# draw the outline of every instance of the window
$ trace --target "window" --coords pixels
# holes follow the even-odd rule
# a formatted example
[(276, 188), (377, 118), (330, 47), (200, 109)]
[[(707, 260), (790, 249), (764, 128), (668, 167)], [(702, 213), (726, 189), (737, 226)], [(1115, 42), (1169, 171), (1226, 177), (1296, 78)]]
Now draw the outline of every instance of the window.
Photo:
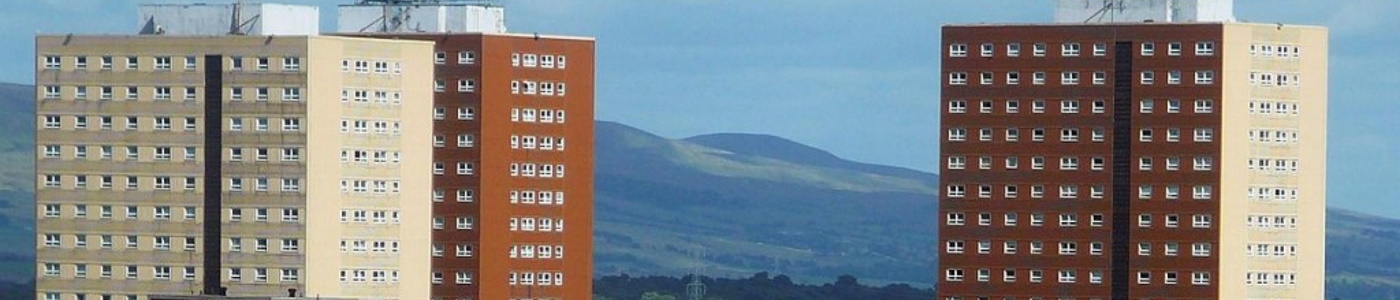
[(1138, 226), (1140, 227), (1147, 228), (1151, 227), (1152, 222), (1152, 218), (1150, 214), (1140, 214), (1138, 217)]
[(1207, 257), (1211, 255), (1211, 244), (1207, 243), (1194, 243), (1192, 246), (1192, 255), (1196, 257)]
[(283, 88), (282, 101), (301, 101), (302, 97), (301, 96), (301, 92), (300, 88), (291, 87), (287, 88)]
[(60, 96), (59, 87), (51, 86), (44, 86), (43, 89), (43, 97), (46, 100), (57, 100)]
[(1192, 285), (1210, 285), (1210, 273), (1206, 272), (1192, 272)]
[(966, 113), (967, 107), (967, 102), (964, 100), (950, 100), (948, 106), (948, 112), (958, 114), (962, 113)]
[(470, 175), (474, 174), (474, 164), (465, 162), (459, 162), (457, 165), (457, 175)]
[(1076, 278), (1076, 272), (1073, 270), (1060, 270), (1058, 273), (1058, 283), (1075, 283), (1077, 279)]
[(476, 87), (475, 81), (471, 79), (459, 79), (458, 82), (458, 92), (474, 92)]
[(460, 120), (473, 120), (475, 116), (475, 112), (474, 108), (466, 107), (461, 107), (463, 108), (458, 108), (457, 113), (457, 118)]
[(966, 158), (962, 156), (948, 156), (948, 168), (957, 170), (958, 169), (965, 169), (966, 163)]
[(1021, 45), (1018, 43), (1011, 43), (1006, 45), (1006, 48), (1007, 56), (1013, 57), (1017, 57), (1020, 55), (1021, 49)]
[(965, 72), (949, 72), (949, 85), (966, 85), (968, 78), (967, 79), (968, 74)]
[[(300, 126), (301, 120), (297, 118), (284, 118), (282, 124), (282, 131), (292, 131), (292, 132), (300, 130)], [(258, 119), (261, 121), (262, 119)]]
[(1079, 113), (1080, 109), (1080, 105), (1079, 101), (1075, 100), (1064, 100), (1060, 101), (1061, 106), (1060, 111), (1063, 114), (1072, 114)]
[(1193, 216), (1193, 220), (1192, 227), (1195, 228), (1211, 228), (1211, 215), (1203, 214), (1198, 214)]
[(1061, 80), (1061, 85), (1075, 85), (1079, 84), (1080, 78), (1080, 73), (1078, 72), (1067, 71), (1062, 73)]
[(1178, 70), (1170, 70), (1167, 74), (1167, 84), (1172, 85), (1176, 85), (1181, 83), (1181, 72)]
[(1096, 56), (1105, 56), (1107, 52), (1107, 44), (1105, 43), (1095, 43), (1093, 46), (1093, 55)]
[(476, 59), (475, 53), (470, 51), (462, 51), (458, 53), (458, 58), (457, 63), (461, 65), (467, 65), (474, 64)]
[(283, 148), (281, 160), (284, 161), (299, 161), (300, 157), (300, 148)]
[(260, 57), (256, 58), (256, 70), (261, 71), (266, 71), (270, 69), (270, 59), (267, 57)]
[(44, 69), (52, 70), (56, 70), (61, 68), (62, 62), (62, 58), (59, 56), (44, 56)]
[(295, 192), (299, 191), (300, 182), (299, 179), (289, 178), (283, 178), (282, 181), (282, 191), (287, 192)]
[(983, 43), (980, 47), (980, 53), (981, 57), (992, 57), (994, 54), (994, 44), (990, 43)]
[(1210, 171), (1213, 167), (1213, 161), (1212, 157), (1205, 156), (1207, 157), (1195, 157), (1193, 161), (1193, 169), (1197, 171)]
[(1044, 85), (1046, 81), (1046, 77), (1047, 77), (1046, 73), (1042, 71), (1032, 72), (1033, 77), (1032, 84), (1037, 85)]
[(965, 44), (951, 44), (949, 47), (949, 55), (952, 57), (967, 57), (968, 46)]
[(964, 128), (950, 128), (948, 132), (949, 132), (948, 141), (966, 141), (967, 130)]
[(1168, 50), (1167, 54), (1170, 56), (1177, 56), (1181, 55), (1182, 45), (1180, 42), (1170, 42), (1168, 45)]
[(1151, 42), (1144, 42), (1142, 43), (1141, 44), (1141, 56), (1153, 56), (1155, 53), (1155, 44)]
[(947, 269), (945, 272), (945, 281), (958, 282), (963, 281), (964, 277), (964, 273), (962, 269)]
[(1097, 85), (1102, 85), (1106, 84), (1106, 81), (1107, 77), (1106, 72), (1102, 71), (1094, 71), (1092, 77), (1092, 84)]
[(1071, 214), (1059, 214), (1059, 227), (1077, 227), (1078, 221), (1077, 215)]
[(1155, 81), (1155, 74), (1151, 71), (1142, 71), (1140, 74), (1140, 83), (1144, 85), (1152, 85)]
[(990, 72), (982, 72), (980, 75), (980, 84), (983, 85), (990, 85), (994, 84), (994, 73)]
[(282, 71), (296, 71), (300, 70), (300, 57), (284, 57), (282, 64)]
[(1213, 102), (1210, 100), (1200, 99), (1202, 100), (1196, 100), (1194, 104), (1194, 112), (1200, 114), (1207, 114), (1213, 112)]
[(154, 57), (154, 70), (171, 70), (172, 61), (171, 57), (165, 56)]
[(1195, 48), (1195, 54), (1198, 56), (1213, 56), (1215, 52), (1215, 46), (1213, 42), (1197, 42)]
[(1047, 49), (1047, 45), (1043, 43), (1036, 43), (1034, 44), (1033, 45), (1033, 56), (1038, 57), (1043, 57), (1046, 55)]
[(1078, 43), (1066, 43), (1062, 45), (1062, 56), (1071, 57), (1076, 57), (1080, 55), (1081, 49), (1081, 45)]
[(1173, 285), (1177, 284), (1178, 278), (1178, 276), (1176, 272), (1164, 272), (1163, 277), (1163, 283), (1169, 285)]
[[(1060, 162), (1060, 170), (1077, 170), (1079, 167), (1079, 159), (1076, 157), (1061, 157)], [(1064, 189), (1062, 187), (1062, 197), (1064, 197), (1063, 193)], [(1072, 198), (1071, 196), (1066, 198)]]
[(1209, 128), (1198, 128), (1194, 130), (1193, 139), (1196, 142), (1211, 142), (1213, 138), (1213, 130)]
[(287, 282), (294, 282), (298, 281), (299, 275), (299, 269), (282, 269), (281, 274), (280, 281)]
[(1014, 71), (1010, 72), (1006, 72), (1006, 84), (1011, 85), (1018, 85), (1019, 83), (1020, 77), (1019, 72), (1015, 72)]
[(960, 226), (965, 225), (966, 220), (964, 213), (947, 213), (947, 225), (956, 226)]
[(1168, 228), (1175, 228), (1179, 226), (1179, 216), (1175, 214), (1169, 214), (1165, 216), (1164, 226)]
[(1214, 71), (1195, 71), (1195, 84), (1200, 85), (1208, 85), (1213, 84), (1214, 80)]

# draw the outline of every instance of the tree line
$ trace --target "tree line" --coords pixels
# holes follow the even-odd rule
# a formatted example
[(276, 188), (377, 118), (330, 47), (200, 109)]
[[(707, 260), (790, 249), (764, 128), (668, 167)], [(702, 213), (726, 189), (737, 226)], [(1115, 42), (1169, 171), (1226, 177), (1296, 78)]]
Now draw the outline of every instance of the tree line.
[[(894, 284), (881, 287), (866, 286), (859, 283), (856, 277), (848, 275), (839, 276), (834, 282), (817, 285), (794, 283), (790, 277), (781, 274), (774, 276), (766, 272), (759, 272), (748, 278), (714, 278), (702, 276), (700, 278), (706, 289), (703, 300), (857, 300), (872, 299), (895, 300), (927, 300), (935, 298), (933, 289), (917, 288), (904, 284)], [(594, 285), (594, 300), (687, 300), (686, 285), (691, 282), (692, 277), (647, 276), (635, 277), (624, 274), (595, 278)]]

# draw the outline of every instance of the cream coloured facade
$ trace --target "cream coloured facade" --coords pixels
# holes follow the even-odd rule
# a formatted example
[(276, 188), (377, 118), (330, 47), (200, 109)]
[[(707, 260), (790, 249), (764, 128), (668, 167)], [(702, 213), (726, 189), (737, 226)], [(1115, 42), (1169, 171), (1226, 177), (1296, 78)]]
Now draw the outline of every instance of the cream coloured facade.
[(428, 293), (430, 214), (430, 171), (432, 43), (341, 37), (295, 36), (79, 36), (39, 36), (36, 40), (36, 121), (37, 299), (148, 299), (150, 295), (190, 295), (205, 292), (206, 270), (215, 275), (230, 296), (285, 296), (290, 288), (302, 295), (372, 299), (427, 299)]
[(1328, 99), (1328, 30), (1322, 27), (1272, 24), (1226, 23), (1224, 29), (1223, 107), (1222, 112), (1222, 164), (1229, 167), (1221, 174), (1222, 214), (1220, 271), (1224, 281), (1220, 290), (1220, 299), (1324, 299), (1327, 123)]

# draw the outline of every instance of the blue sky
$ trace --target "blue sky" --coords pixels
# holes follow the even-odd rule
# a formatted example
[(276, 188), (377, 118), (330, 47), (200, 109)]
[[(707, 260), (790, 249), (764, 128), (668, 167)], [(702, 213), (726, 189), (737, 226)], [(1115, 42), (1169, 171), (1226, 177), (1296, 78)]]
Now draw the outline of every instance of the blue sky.
[[(722, 131), (773, 134), (825, 149), (848, 159), (927, 170), (936, 169), (939, 26), (952, 23), (1047, 21), (1052, 15), (1050, 0), (741, 1), (737, 0), (497, 0), (507, 6), (511, 31), (597, 36), (598, 40), (598, 119), (617, 121), (674, 138)], [(1329, 196), (1331, 205), (1400, 218), (1400, 117), (1400, 75), (1399, 38), (1393, 32), (1400, 28), (1400, 1), (1386, 0), (1238, 0), (1235, 15), (1246, 21), (1325, 25), (1332, 28), (1329, 154)], [(136, 28), (134, 0), (16, 0), (0, 15), (0, 81), (26, 83), (32, 82), (32, 34), (37, 33), (132, 33)], [(322, 5), (324, 31), (332, 28), (334, 6), (353, 0), (289, 0), (269, 2)]]

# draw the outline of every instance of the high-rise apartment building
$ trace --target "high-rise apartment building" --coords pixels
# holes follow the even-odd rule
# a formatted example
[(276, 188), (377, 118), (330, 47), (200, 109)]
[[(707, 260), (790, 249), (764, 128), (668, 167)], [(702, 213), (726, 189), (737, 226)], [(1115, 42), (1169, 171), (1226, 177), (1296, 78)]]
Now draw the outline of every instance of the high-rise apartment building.
[(1246, 23), (1232, 21), (1229, 0), (1174, 1), (1062, 0), (1056, 23), (954, 25), (943, 27), (941, 156), (942, 160), (938, 297), (944, 299), (1323, 299), (1328, 36), (1325, 27)]
[(434, 42), (433, 105), (433, 186), (432, 299), (448, 300), (591, 299), (593, 185), (594, 39), (583, 37), (509, 33), (505, 31), (504, 8), (477, 4), (410, 1), (365, 1), (340, 7), (340, 34)]
[(427, 299), (429, 295), (432, 127), (432, 42), (316, 36), (316, 8), (264, 4), (239, 7), (226, 5), (152, 6), (142, 8), (142, 35), (43, 35), (36, 37), (36, 124), (37, 300), (145, 300), (157, 295), (229, 294), (243, 296), (286, 296), (289, 292), (312, 297), (375, 299)]

